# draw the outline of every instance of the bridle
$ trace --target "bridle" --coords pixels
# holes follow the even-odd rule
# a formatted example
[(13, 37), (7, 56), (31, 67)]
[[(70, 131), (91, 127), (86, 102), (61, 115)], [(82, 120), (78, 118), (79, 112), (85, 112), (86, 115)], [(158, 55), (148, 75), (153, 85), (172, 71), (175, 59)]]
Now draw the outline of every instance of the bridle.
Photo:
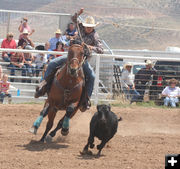
[[(82, 55), (83, 59), (80, 63), (77, 57), (73, 57), (72, 59), (67, 62), (67, 72), (71, 75), (73, 76), (77, 76), (77, 75), (79, 71), (82, 67), (83, 63), (85, 62), (86, 56), (85, 58), (83, 54), (83, 57)], [(70, 66), (73, 61), (76, 61), (78, 64), (78, 68), (74, 69), (70, 68), (72, 67)], [(82, 47), (81, 45), (77, 44), (73, 44), (73, 46)], [(75, 72), (74, 75), (72, 75), (72, 72)]]

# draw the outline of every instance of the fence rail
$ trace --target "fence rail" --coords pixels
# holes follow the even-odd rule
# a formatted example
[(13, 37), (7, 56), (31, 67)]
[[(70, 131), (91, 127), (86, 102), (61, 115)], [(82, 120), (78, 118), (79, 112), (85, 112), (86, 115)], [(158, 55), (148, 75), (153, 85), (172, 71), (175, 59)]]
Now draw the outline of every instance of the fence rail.
[[(120, 71), (122, 71), (123, 65), (127, 60), (134, 64), (145, 65), (144, 61), (147, 60), (151, 60), (155, 63), (160, 61), (164, 62), (164, 61), (169, 63), (173, 62), (177, 64), (173, 65), (171, 65), (172, 69), (168, 70), (165, 69), (163, 73), (167, 76), (170, 72), (171, 74), (170, 70), (174, 71), (176, 74), (178, 79), (180, 79), (180, 65), (178, 65), (179, 62), (180, 64), (180, 53), (171, 52), (155, 51), (149, 51), (151, 52), (138, 51), (138, 55), (136, 55), (137, 53), (131, 51), (131, 55), (128, 54), (130, 54), (128, 50), (126, 51), (122, 51), (127, 54), (114, 55), (106, 54), (93, 54), (93, 56), (90, 62), (91, 64), (95, 69), (95, 73), (96, 75), (94, 89), (94, 94), (93, 98), (96, 105), (99, 101), (112, 100), (113, 98), (114, 90), (114, 86), (113, 86), (116, 82), (114, 75), (115, 73), (118, 77), (118, 82), (116, 83), (121, 83), (121, 75)], [(45, 51), (34, 50), (14, 49), (4, 49), (0, 48), (0, 52), (6, 52), (4, 51), (13, 52), (35, 53), (54, 54), (67, 54), (67, 52), (63, 52)], [(163, 85), (161, 88), (155, 89), (151, 89), (152, 94), (151, 95), (152, 97), (156, 95), (157, 96), (155, 93), (157, 92), (161, 93)], [(164, 64), (158, 65), (154, 64), (158, 67), (159, 66), (167, 69), (168, 65)], [(155, 85), (151, 83), (150, 82), (147, 86), (151, 87), (155, 87), (158, 85)], [(118, 72), (115, 72), (114, 71), (114, 65), (118, 66)], [(103, 98), (102, 94), (104, 90), (106, 93)], [(155, 79), (154, 81), (158, 83), (160, 79)], [(169, 75), (169, 78), (171, 78), (171, 75)], [(142, 56), (145, 54), (146, 53), (146, 56)], [(116, 61), (119, 59), (121, 61)], [(154, 56), (156, 53), (156, 57)], [(120, 85), (122, 84), (117, 84)], [(157, 102), (159, 101), (158, 99)]]

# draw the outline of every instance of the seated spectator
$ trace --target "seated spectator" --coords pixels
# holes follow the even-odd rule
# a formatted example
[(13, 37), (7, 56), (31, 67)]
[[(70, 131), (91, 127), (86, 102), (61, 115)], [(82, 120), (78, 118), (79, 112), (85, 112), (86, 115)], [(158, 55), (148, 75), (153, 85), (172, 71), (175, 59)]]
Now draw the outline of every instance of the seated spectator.
[(8, 75), (4, 74), (1, 81), (0, 82), (0, 103), (3, 103), (5, 97), (8, 97), (8, 102), (10, 105), (11, 101), (11, 94), (9, 92), (10, 82), (8, 82)]
[[(24, 53), (20, 52), (16, 52), (18, 53), (15, 53), (15, 55), (12, 55), (10, 59), (10, 65), (7, 67), (9, 68), (11, 72), (10, 73), (11, 76), (15, 76), (15, 70), (21, 70), (22, 72), (22, 76), (26, 76), (26, 68), (24, 64), (25, 60), (24, 57)], [(23, 43), (23, 45), (18, 47), (18, 49), (24, 49), (24, 48), (26, 44), (27, 43)], [(11, 78), (10, 81), (13, 82), (14, 82), (14, 78)], [(22, 82), (25, 82), (25, 80), (22, 80)]]
[[(59, 42), (56, 43), (56, 49), (54, 51), (64, 52), (64, 44), (63, 43), (59, 41)], [(55, 55), (55, 58), (63, 55), (61, 54), (57, 54), (59, 55)]]
[[(34, 74), (34, 68), (33, 63), (34, 59), (31, 53), (24, 53), (24, 64), (26, 68), (26, 73), (27, 71), (26, 75), (32, 77)], [(25, 48), (25, 49), (30, 50), (31, 50), (31, 47), (30, 49), (27, 45)], [(32, 81), (27, 81), (30, 82)]]
[(52, 51), (56, 49), (56, 45), (58, 41), (62, 42), (63, 43), (67, 46), (69, 46), (69, 41), (66, 36), (67, 35), (62, 35), (62, 33), (60, 29), (56, 29), (58, 30), (55, 32), (55, 37), (54, 37), (49, 40), (50, 46), (50, 48)]
[(127, 99), (131, 101), (131, 103), (136, 102), (138, 101), (139, 93), (135, 90), (135, 86), (133, 81), (133, 77), (131, 73), (132, 65), (131, 63), (128, 63), (124, 65), (124, 69), (122, 73), (121, 79), (121, 83), (123, 91), (125, 94)]
[(1, 66), (0, 64), (0, 81), (2, 79), (3, 71), (2, 67)]
[(172, 78), (169, 82), (169, 86), (166, 87), (162, 92), (162, 96), (166, 97), (165, 98), (164, 101), (164, 105), (167, 106), (170, 104), (171, 107), (176, 107), (176, 105), (179, 101), (178, 97), (180, 97), (180, 88), (176, 86), (178, 82), (177, 80), (173, 78), (173, 80)]
[(40, 70), (41, 72), (44, 66), (47, 62), (47, 55), (43, 54), (44, 53), (40, 53), (38, 54), (34, 57), (35, 69), (36, 77), (38, 77), (40, 72)]
[(18, 29), (20, 33), (19, 39), (21, 39), (23, 35), (22, 35), (25, 28), (28, 32), (29, 36), (33, 34), (35, 31), (34, 29), (31, 30), (30, 26), (28, 24), (28, 19), (27, 18), (23, 18), (21, 21), (21, 23), (18, 28)]
[(75, 23), (70, 22), (72, 23), (69, 23), (67, 28), (65, 34), (67, 37), (67, 38), (71, 40), (71, 39), (75, 39), (75, 38), (78, 34), (78, 33), (74, 24)]
[(29, 49), (30, 47), (33, 48), (34, 47), (34, 43), (32, 41), (28, 36), (28, 30), (26, 29), (24, 29), (23, 32), (21, 39), (19, 39), (18, 46), (22, 46), (24, 42), (25, 44), (26, 42), (26, 46), (24, 47), (29, 46), (30, 46)]
[[(52, 51), (50, 48), (50, 43), (48, 41), (45, 43), (45, 47), (44, 47), (46, 51)], [(49, 62), (50, 57), (52, 57), (52, 54), (47, 54), (47, 58)]]
[[(13, 38), (13, 33), (8, 33), (6, 39), (3, 40), (1, 46), (1, 48), (7, 48), (16, 49), (16, 43), (14, 39)], [(3, 52), (2, 55), (3, 60), (6, 62), (10, 62), (10, 56), (16, 54), (13, 52)]]

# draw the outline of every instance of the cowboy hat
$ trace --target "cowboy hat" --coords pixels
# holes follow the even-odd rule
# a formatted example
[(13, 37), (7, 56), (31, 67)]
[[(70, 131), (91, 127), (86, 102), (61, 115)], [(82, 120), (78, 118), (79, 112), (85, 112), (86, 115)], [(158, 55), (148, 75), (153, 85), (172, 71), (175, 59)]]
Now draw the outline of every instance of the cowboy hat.
[(129, 61), (128, 63), (124, 64), (124, 68), (125, 70), (127, 66), (133, 67), (132, 66), (132, 65)]
[(59, 29), (57, 29), (55, 33), (56, 34), (62, 34), (61, 30)]
[(150, 60), (148, 60), (144, 63), (146, 63), (146, 65), (153, 65), (152, 61)]
[(84, 22), (82, 22), (82, 25), (85, 27), (94, 27), (98, 25), (100, 23), (96, 22), (98, 23), (95, 23), (95, 19), (91, 16), (87, 16), (89, 17), (86, 17)]
[(23, 32), (23, 34), (29, 34), (28, 30), (26, 29), (24, 29)]

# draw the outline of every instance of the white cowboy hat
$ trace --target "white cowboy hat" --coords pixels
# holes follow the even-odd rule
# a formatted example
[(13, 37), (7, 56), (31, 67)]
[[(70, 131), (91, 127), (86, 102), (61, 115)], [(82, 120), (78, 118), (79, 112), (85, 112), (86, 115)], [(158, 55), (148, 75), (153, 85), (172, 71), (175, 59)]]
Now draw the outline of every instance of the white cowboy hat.
[(26, 29), (24, 29), (23, 32), (23, 34), (29, 34), (28, 30)]
[(152, 61), (151, 60), (147, 60), (146, 63), (146, 65), (153, 65)]
[(87, 16), (89, 17), (86, 17), (84, 22), (81, 24), (85, 27), (94, 27), (98, 25), (100, 23), (96, 22), (98, 23), (95, 23), (95, 19), (91, 16)]
[(61, 30), (59, 29), (57, 29), (55, 33), (56, 34), (62, 34)]
[(128, 63), (124, 64), (124, 68), (125, 70), (127, 66), (133, 67), (132, 66), (132, 65), (129, 61)]

